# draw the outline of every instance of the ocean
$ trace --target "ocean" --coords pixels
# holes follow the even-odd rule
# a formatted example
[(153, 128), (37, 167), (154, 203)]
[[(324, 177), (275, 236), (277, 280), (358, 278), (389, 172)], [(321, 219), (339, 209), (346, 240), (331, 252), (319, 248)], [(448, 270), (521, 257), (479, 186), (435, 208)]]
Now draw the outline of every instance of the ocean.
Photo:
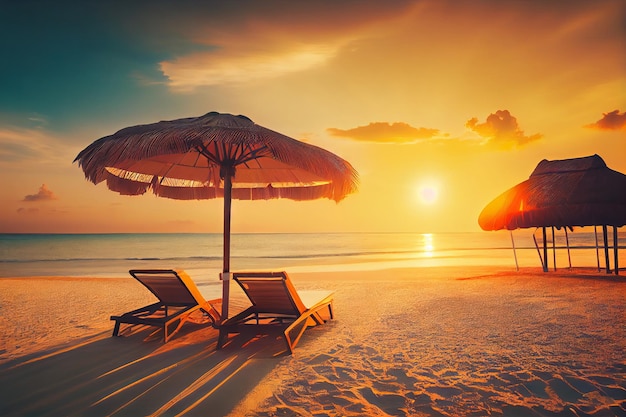
[[(509, 231), (457, 233), (378, 233), (232, 234), (230, 270), (283, 270), (300, 272), (383, 269), (393, 267), (412, 267), (488, 265), (516, 269), (516, 264), (522, 267), (541, 267), (538, 252), (533, 241), (533, 228), (513, 231), (515, 252)], [(198, 281), (214, 281), (222, 267), (222, 234), (0, 234), (0, 277), (59, 276), (120, 277), (128, 276), (128, 269), (151, 268), (183, 268)], [(569, 232), (567, 238), (562, 230), (556, 232), (555, 239), (557, 268), (598, 266), (594, 228), (587, 227)], [(626, 266), (625, 246), (626, 238), (623, 229), (617, 246), (621, 249), (618, 262), (621, 268)], [(600, 267), (605, 268), (604, 252), (601, 246), (598, 253)], [(553, 253), (551, 249), (548, 254), (550, 268), (553, 268)], [(552, 249), (551, 231), (548, 231), (548, 247)], [(598, 228), (598, 239), (602, 246), (601, 228)], [(609, 265), (613, 267), (613, 253), (611, 249)], [(541, 230), (534, 233), (541, 243)], [(609, 246), (614, 242), (609, 232)], [(566, 249), (569, 241), (570, 252)]]

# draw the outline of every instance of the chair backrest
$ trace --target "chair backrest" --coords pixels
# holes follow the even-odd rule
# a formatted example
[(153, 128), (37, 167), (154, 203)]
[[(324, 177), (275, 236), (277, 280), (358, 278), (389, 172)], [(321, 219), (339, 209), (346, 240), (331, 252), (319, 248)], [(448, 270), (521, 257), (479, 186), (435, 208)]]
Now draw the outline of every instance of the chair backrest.
[(151, 269), (146, 270), (130, 270), (129, 273), (150, 291), (165, 305), (178, 306), (190, 306), (202, 304), (206, 302), (193, 281), (183, 270)]
[(274, 313), (298, 316), (307, 310), (286, 272), (281, 272), (233, 272), (233, 278), (242, 288), (258, 312)]

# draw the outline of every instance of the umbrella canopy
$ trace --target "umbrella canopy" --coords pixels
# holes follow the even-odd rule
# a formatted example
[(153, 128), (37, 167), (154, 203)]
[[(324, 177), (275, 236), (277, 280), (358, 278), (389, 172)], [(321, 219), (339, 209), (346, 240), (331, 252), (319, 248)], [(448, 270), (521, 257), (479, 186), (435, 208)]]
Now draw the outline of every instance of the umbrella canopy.
[(600, 156), (594, 155), (586, 157), (554, 161), (542, 160), (537, 166), (528, 179), (501, 194), (488, 204), (479, 215), (478, 222), (483, 230), (492, 230), (555, 226), (562, 227), (606, 225), (620, 227), (626, 224), (626, 175), (608, 168)]
[(223, 267), (224, 291), (222, 305), (223, 320), (228, 317), (228, 284), (230, 268), (230, 225), (231, 199), (250, 200), (284, 198), (295, 200), (306, 200), (328, 198), (338, 202), (357, 189), (358, 174), (348, 162), (326, 150), (296, 140), (256, 124), (247, 117), (212, 112), (202, 116), (129, 127), (97, 140), (79, 153), (75, 160), (83, 170), (86, 178), (95, 184), (105, 181), (109, 189), (124, 195), (139, 195), (150, 191), (159, 196), (180, 200), (224, 198), (224, 246)]

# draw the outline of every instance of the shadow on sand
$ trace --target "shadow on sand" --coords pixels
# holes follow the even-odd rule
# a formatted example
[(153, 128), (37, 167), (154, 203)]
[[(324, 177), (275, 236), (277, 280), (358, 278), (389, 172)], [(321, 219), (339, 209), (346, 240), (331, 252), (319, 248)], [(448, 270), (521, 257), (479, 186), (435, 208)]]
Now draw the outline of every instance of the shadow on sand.
[(151, 415), (156, 416), (201, 415), (221, 416), (229, 413), (260, 381), (279, 362), (278, 358), (286, 353), (284, 341), (274, 336), (251, 338), (245, 335), (237, 335), (222, 350), (216, 351), (217, 331), (209, 327), (186, 326), (179, 334), (164, 345), (162, 339), (145, 328), (120, 333), (124, 337), (110, 337), (110, 333), (103, 333), (87, 340), (33, 355), (0, 365), (0, 415), (7, 416), (35, 415), (40, 416), (77, 415), (102, 416), (130, 416)]

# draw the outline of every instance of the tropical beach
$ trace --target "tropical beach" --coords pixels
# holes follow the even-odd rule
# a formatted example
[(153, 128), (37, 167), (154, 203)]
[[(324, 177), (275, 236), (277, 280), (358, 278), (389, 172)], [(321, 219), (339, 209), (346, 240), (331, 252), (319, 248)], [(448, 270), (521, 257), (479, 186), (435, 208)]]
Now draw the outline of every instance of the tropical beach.
[[(621, 416), (626, 414), (626, 331), (625, 282), (622, 276), (608, 275), (589, 268), (566, 269), (544, 273), (540, 269), (476, 266), (295, 273), (290, 276), (298, 290), (327, 289), (335, 290), (335, 319), (307, 330), (292, 356), (286, 354), (283, 340), (269, 335), (250, 339), (236, 336), (222, 350), (216, 351), (217, 331), (206, 323), (190, 323), (166, 345), (151, 329), (135, 328), (113, 339), (110, 316), (151, 302), (152, 295), (131, 278), (90, 278), (36, 277), (0, 280), (0, 305), (4, 327), (0, 344), (1, 415), (11, 416), (30, 415), (150, 415), (273, 416)], [(244, 298), (235, 291), (231, 308), (244, 308)], [(215, 287), (200, 287), (207, 298), (212, 298)]]
[(623, 0), (515, 1), (474, 0), (240, 1), (24, 2), (2, 4), (0, 55), (0, 223), (0, 416), (75, 416), (348, 417), (367, 416), (626, 417), (626, 110), (626, 65)]

